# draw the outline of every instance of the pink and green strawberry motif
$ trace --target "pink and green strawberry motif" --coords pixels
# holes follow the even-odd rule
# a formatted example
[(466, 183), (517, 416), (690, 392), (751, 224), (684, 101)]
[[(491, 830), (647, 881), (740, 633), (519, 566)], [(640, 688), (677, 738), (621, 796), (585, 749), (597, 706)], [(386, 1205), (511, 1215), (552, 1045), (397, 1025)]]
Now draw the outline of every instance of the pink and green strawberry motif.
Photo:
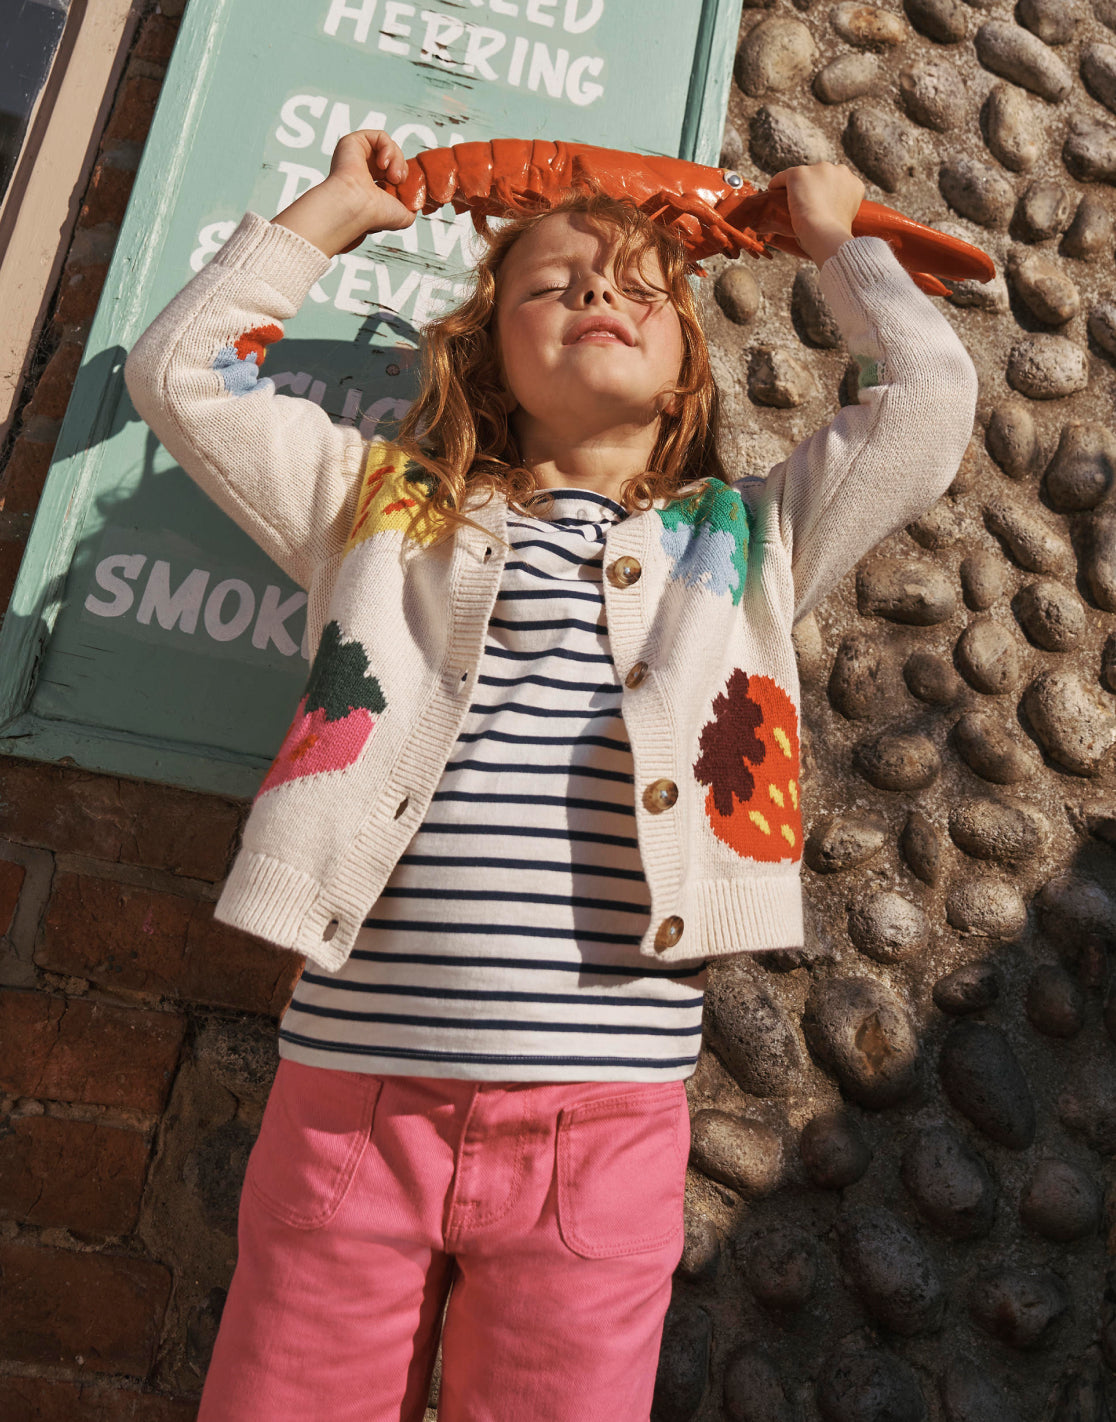
[(326, 624), (305, 691), (279, 751), (260, 786), (256, 799), (285, 782), (310, 774), (341, 769), (353, 763), (362, 752), (375, 724), (375, 717), (387, 706), (378, 678), (368, 673), (368, 657), (360, 641), (341, 642), (341, 628), (335, 620)]

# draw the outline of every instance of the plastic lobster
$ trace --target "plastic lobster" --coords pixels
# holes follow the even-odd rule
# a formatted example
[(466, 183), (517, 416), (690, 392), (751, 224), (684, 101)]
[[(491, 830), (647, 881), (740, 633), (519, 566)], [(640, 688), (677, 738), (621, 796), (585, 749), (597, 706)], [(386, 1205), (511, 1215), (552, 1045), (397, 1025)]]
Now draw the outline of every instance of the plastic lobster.
[[(408, 174), (402, 183), (382, 185), (412, 210), (430, 214), (448, 202), (459, 212), (470, 210), (477, 226), (487, 217), (544, 209), (564, 191), (586, 189), (631, 199), (652, 219), (669, 225), (682, 237), (693, 262), (716, 254), (772, 256), (761, 234), (777, 234), (789, 240), (785, 247), (805, 255), (795, 242), (784, 189), (759, 190), (735, 172), (668, 157), (647, 156), (605, 148), (561, 142), (504, 139), (426, 150), (408, 160)], [(853, 235), (875, 235), (887, 241), (920, 289), (934, 295), (946, 295), (949, 289), (937, 278), (988, 281), (996, 274), (991, 257), (974, 246), (920, 224), (888, 207), (864, 200), (852, 224)]]

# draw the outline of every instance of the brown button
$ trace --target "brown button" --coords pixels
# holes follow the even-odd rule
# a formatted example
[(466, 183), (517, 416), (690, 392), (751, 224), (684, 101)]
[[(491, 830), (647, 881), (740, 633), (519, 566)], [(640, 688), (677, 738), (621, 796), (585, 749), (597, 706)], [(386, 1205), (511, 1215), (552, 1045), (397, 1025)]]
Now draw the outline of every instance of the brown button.
[(680, 916), (672, 916), (662, 921), (657, 932), (655, 944), (656, 949), (661, 950), (673, 946), (678, 943), (683, 933), (684, 921)]
[(678, 799), (678, 788), (674, 781), (663, 778), (651, 783), (644, 792), (644, 802), (648, 810), (652, 813), (660, 813), (672, 807)]
[(640, 562), (633, 556), (627, 555), (615, 560), (610, 570), (613, 581), (621, 586), (629, 586), (635, 583), (641, 575), (642, 569)]
[(625, 679), (625, 683), (627, 687), (632, 688), (638, 687), (644, 679), (649, 669), (647, 662), (641, 660), (634, 663)]

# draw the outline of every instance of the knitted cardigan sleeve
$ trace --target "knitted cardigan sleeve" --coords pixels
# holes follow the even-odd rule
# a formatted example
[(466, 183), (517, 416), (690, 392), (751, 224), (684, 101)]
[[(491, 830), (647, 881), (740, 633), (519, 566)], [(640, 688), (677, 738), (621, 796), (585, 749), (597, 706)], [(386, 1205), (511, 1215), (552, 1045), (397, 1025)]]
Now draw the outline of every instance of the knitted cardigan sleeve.
[(883, 238), (857, 237), (845, 242), (821, 267), (820, 285), (860, 370), (858, 402), (844, 407), (831, 422), (803, 441), (767, 476), (758, 504), (769, 504), (761, 526), (777, 529), (790, 557), (794, 584), (794, 622), (801, 620), (876, 544), (922, 515), (949, 488), (972, 435), (978, 377), (968, 352), (934, 302), (916, 287)]
[(136, 409), (184, 471), (301, 587), (308, 590), (316, 566), (342, 551), (354, 510), (365, 443), (355, 428), (335, 425), (323, 409), (308, 399), (281, 395), (259, 368), (268, 347), (283, 336), (283, 322), (295, 315), (313, 285), (329, 268), (329, 258), (308, 240), (249, 211), (221, 249), (148, 326), (130, 351), (124, 369), (125, 383)]

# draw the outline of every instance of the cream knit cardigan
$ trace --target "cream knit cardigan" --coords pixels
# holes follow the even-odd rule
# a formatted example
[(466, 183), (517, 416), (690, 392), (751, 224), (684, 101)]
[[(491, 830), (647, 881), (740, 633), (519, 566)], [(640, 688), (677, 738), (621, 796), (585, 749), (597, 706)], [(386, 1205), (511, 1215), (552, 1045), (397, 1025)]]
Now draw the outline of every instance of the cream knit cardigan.
[[(432, 548), (425, 488), (391, 447), (366, 441), (307, 399), (278, 395), (258, 364), (329, 265), (326, 255), (300, 236), (249, 211), (227, 242), (142, 334), (127, 359), (124, 378), (136, 408), (187, 474), (308, 594), (309, 679), (285, 739), (252, 804), (241, 847), (215, 907), (215, 918), (336, 971), (426, 812), (470, 703), (506, 555), (506, 502), (471, 494), (465, 510), (481, 525)], [(877, 543), (923, 514), (950, 485), (972, 432), (977, 383), (973, 363), (943, 314), (917, 289), (882, 239), (861, 236), (846, 242), (821, 268), (820, 287), (862, 372), (859, 402), (846, 407), (763, 477), (696, 485), (610, 527), (604, 546), (604, 608), (634, 762), (636, 825), (652, 913), (639, 949), (650, 967), (803, 944), (798, 676), (790, 629)]]

